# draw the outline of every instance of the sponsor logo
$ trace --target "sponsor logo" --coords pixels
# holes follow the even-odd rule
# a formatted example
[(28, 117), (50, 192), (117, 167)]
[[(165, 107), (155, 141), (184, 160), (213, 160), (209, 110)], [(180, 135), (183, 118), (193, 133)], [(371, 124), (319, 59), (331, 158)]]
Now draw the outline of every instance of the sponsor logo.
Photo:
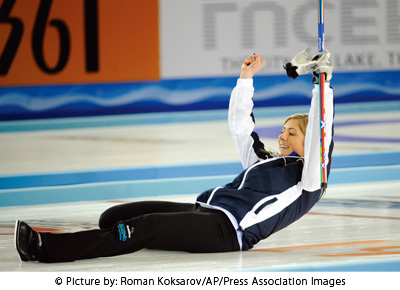
[(127, 237), (126, 228), (125, 230), (125, 225), (122, 223), (117, 225), (118, 228), (119, 238), (120, 241), (126, 241)]
[(123, 223), (121, 223), (117, 225), (118, 231), (119, 241), (124, 241), (124, 242), (132, 237), (132, 233), (134, 232), (134, 228), (129, 226), (130, 225), (126, 225)]

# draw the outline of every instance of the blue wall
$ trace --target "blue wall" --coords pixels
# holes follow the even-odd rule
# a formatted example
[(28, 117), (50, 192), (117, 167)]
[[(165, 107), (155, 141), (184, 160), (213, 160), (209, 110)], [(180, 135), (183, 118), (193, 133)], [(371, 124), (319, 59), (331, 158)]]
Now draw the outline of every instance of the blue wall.
[[(224, 109), (228, 107), (230, 93), (236, 82), (236, 77), (225, 77), (221, 78), (203, 78), (164, 80), (153, 82), (64, 85), (13, 87), (0, 87), (0, 120), (7, 120), (30, 119), (79, 116), (106, 115), (156, 112)], [(372, 101), (400, 100), (400, 71), (378, 71), (380, 72), (344, 73), (336, 73), (330, 83), (335, 89), (336, 103), (342, 103)], [(255, 87), (256, 91), (254, 99), (256, 106), (275, 106), (304, 105), (309, 103), (311, 94), (312, 85), (310, 76), (303, 76), (295, 80), (288, 79), (285, 75), (255, 76)]]

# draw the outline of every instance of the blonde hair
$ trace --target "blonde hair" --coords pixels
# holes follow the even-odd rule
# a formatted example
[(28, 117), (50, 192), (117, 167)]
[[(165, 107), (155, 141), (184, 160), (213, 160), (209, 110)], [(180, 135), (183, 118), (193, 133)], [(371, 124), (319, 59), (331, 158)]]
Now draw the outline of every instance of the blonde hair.
[(291, 116), (290, 116), (285, 120), (284, 124), (286, 124), (288, 121), (293, 119), (298, 120), (299, 126), (301, 130), (304, 135), (306, 134), (306, 131), (308, 123), (308, 114), (295, 114)]

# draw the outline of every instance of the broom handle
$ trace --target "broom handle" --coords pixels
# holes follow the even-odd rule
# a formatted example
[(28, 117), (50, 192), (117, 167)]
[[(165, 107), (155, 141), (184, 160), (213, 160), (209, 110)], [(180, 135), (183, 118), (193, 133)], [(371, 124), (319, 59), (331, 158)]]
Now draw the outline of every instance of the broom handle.
[[(319, 76), (320, 105), (319, 111), (320, 119), (320, 154), (321, 176), (321, 188), (327, 188), (327, 169), (325, 148), (326, 144), (325, 141), (326, 137), (325, 126), (326, 122), (325, 103), (325, 74), (321, 73)], [(320, 52), (324, 51), (325, 47), (324, 24), (324, 0), (318, 0), (319, 4), (318, 15), (318, 51)]]

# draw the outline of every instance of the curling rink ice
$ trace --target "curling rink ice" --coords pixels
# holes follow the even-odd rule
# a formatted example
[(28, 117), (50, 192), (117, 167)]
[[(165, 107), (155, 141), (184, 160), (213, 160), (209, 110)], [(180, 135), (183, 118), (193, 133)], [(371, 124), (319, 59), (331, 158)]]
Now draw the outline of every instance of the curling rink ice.
[[(136, 253), (121, 256), (55, 264), (43, 264), (35, 262), (21, 263), (14, 248), (14, 225), (16, 219), (27, 221), (35, 230), (62, 233), (96, 228), (99, 215), (109, 207), (120, 203), (142, 200), (194, 201), (197, 194), (206, 189), (227, 183), (241, 170), (238, 157), (230, 137), (226, 110), (120, 116), (3, 122), (0, 125), (0, 272), (7, 272), (250, 272), (396, 272), (400, 270), (400, 102), (341, 104), (336, 105), (335, 142), (332, 170), (326, 195), (307, 215), (287, 228), (262, 241), (252, 251), (214, 254), (195, 254), (144, 249)], [(280, 126), (287, 115), (307, 111), (307, 107), (255, 108), (256, 128), (267, 148), (276, 148)]]

